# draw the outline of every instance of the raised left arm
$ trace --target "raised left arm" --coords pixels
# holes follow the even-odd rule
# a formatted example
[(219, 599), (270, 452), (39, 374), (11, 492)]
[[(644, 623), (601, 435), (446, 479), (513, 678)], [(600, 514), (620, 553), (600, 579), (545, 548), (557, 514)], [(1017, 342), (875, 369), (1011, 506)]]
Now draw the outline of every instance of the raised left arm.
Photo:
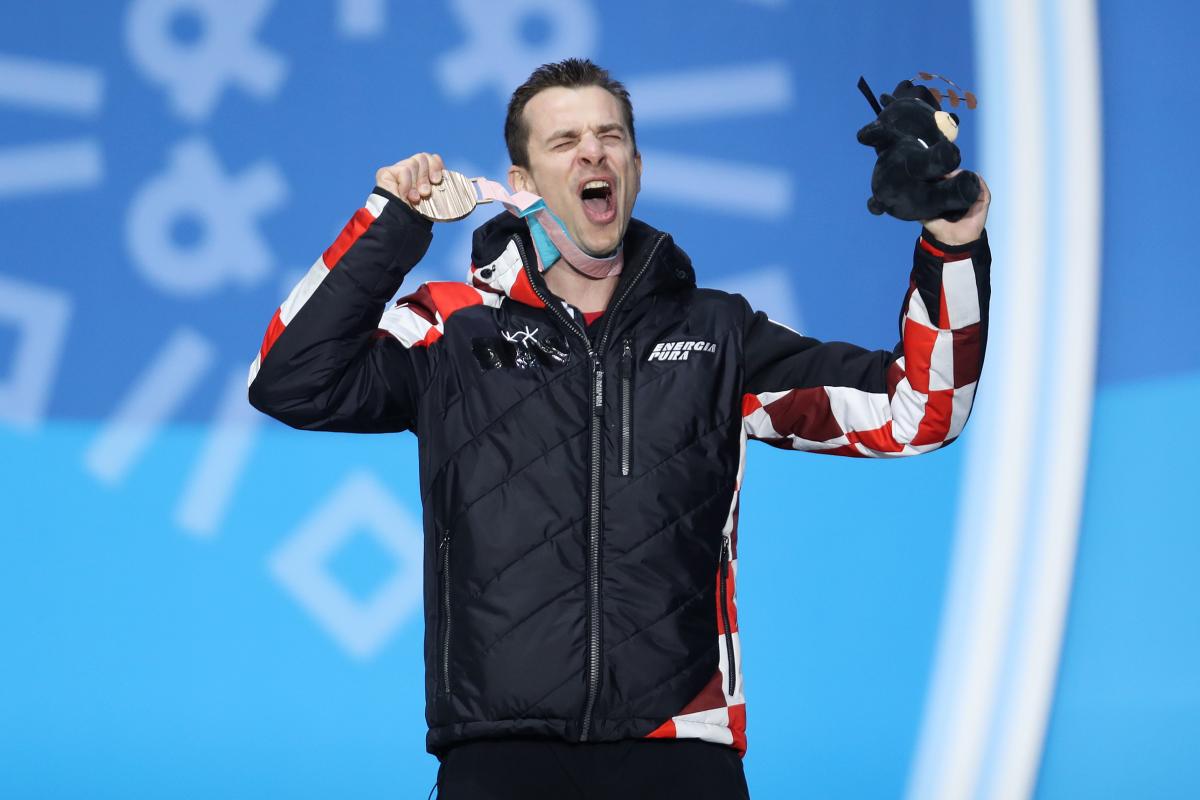
[(983, 360), (986, 343), (990, 256), (986, 235), (981, 229), (975, 241), (954, 245), (935, 238), (927, 227), (916, 245), (909, 289), (904, 301), (900, 324), (900, 341), (894, 349), (871, 351), (843, 342), (822, 342), (799, 334), (747, 309), (744, 343), (743, 420), (748, 436), (782, 448), (851, 456), (887, 457), (920, 454), (946, 445), (959, 435), (968, 417)]

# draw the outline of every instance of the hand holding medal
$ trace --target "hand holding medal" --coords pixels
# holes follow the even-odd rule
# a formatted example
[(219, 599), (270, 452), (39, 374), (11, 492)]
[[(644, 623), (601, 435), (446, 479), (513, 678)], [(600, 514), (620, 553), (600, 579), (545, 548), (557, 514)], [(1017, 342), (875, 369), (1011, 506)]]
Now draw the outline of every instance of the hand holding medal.
[(460, 173), (446, 169), (440, 156), (436, 154), (420, 153), (377, 171), (375, 183), (403, 200), (425, 217), (436, 222), (456, 221), (467, 217), (479, 202), (487, 202), (496, 198), (484, 197), (474, 183), (484, 179), (471, 179)]
[(427, 217), (436, 221), (446, 221), (464, 218), (475, 206), (474, 192), (463, 176), (447, 171), (439, 154), (419, 153), (392, 165), (380, 168), (376, 175), (376, 184), (403, 200)]

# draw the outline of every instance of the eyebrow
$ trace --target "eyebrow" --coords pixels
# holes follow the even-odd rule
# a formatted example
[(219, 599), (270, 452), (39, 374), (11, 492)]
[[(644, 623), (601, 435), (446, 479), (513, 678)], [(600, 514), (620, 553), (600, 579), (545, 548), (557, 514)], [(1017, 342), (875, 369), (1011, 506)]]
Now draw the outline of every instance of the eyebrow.
[[(545, 141), (549, 142), (564, 138), (578, 138), (580, 134), (579, 129), (561, 129), (548, 136)], [(597, 134), (602, 134), (616, 130), (625, 133), (625, 129), (623, 124), (614, 122), (598, 126), (596, 129)]]

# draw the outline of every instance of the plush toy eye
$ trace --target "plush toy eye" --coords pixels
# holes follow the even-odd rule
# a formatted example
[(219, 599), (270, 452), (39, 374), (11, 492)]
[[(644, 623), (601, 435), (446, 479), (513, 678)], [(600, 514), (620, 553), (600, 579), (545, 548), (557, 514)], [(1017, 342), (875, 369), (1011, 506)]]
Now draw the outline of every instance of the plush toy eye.
[(958, 133), (957, 119), (952, 114), (942, 111), (935, 111), (934, 116), (936, 125), (945, 137), (952, 142), (956, 140)]

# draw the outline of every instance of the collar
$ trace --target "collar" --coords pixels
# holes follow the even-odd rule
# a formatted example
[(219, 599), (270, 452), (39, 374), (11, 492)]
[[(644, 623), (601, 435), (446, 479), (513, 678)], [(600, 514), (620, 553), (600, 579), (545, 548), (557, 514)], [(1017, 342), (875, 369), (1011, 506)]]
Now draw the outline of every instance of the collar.
[[(530, 275), (544, 296), (552, 296), (537, 268), (534, 244), (527, 223), (504, 210), (476, 229), (473, 237), (471, 266), (466, 281), (480, 290), (497, 293), (531, 306), (544, 306), (530, 282)], [(627, 281), (633, 280), (646, 266), (646, 271), (625, 302), (627, 308), (643, 296), (695, 287), (695, 274), (689, 256), (676, 245), (670, 236), (635, 218), (630, 220), (622, 245), (626, 265), (621, 273), (616, 291), (619, 296)], [(521, 252), (530, 261), (527, 268)]]

